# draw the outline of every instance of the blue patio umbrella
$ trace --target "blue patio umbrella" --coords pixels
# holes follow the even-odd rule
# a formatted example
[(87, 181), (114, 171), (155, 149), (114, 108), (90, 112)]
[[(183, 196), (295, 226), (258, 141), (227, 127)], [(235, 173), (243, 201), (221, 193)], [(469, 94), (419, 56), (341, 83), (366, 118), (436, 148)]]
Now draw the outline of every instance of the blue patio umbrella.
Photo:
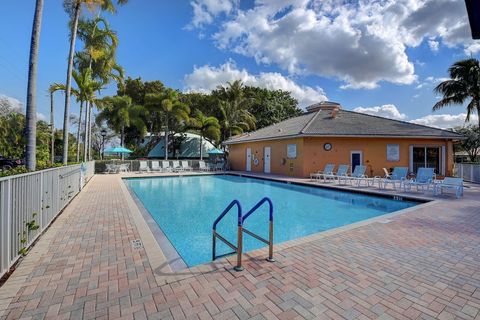
[(224, 152), (216, 148), (214, 149), (212, 149), (207, 152), (210, 155), (219, 155), (224, 154)]
[(103, 152), (108, 153), (118, 153), (120, 154), (130, 153), (134, 152), (126, 148), (122, 147), (110, 147), (112, 148), (108, 148)]

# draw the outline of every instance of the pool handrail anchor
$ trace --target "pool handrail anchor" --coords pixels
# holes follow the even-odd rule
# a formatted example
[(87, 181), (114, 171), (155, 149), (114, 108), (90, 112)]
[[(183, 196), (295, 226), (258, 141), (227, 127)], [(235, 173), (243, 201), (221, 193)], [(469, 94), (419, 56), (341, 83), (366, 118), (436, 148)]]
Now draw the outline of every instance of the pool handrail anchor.
[[(240, 271), (244, 269), (242, 265), (243, 239), (243, 232), (262, 242), (266, 243), (269, 247), (269, 253), (267, 261), (274, 262), (273, 253), (273, 203), (268, 197), (264, 197), (251, 209), (246, 214), (242, 216), (242, 208), (240, 202), (236, 199), (231, 202), (217, 218), (214, 222), (212, 230), (212, 259), (213, 261), (220, 257), (222, 257), (236, 253), (237, 255), (237, 263), (233, 270)], [(243, 222), (254, 212), (266, 202), (269, 204), (269, 238), (268, 240), (243, 227)], [(217, 232), (216, 229), (217, 225), (223, 218), (234, 206), (237, 206), (237, 247)], [(216, 256), (216, 240), (217, 238), (223, 242), (233, 250), (232, 252)]]
[[(275, 262), (273, 255), (273, 204), (270, 198), (264, 197), (251, 209), (242, 217), (242, 231), (260, 241), (266, 243), (269, 247), (269, 253), (267, 261), (271, 262)], [(269, 204), (269, 240), (265, 239), (249, 230), (243, 227), (243, 224), (248, 217), (266, 202)]]
[[(229, 255), (233, 253), (237, 253), (237, 265), (233, 268), (237, 271), (242, 271), (243, 269), (241, 260), (243, 239), (242, 238), (242, 210), (240, 202), (238, 200), (234, 199), (224, 210), (217, 218), (213, 223), (212, 250), (212, 259), (213, 261), (220, 257)], [(223, 218), (234, 206), (237, 206), (237, 224), (238, 232), (237, 243), (237, 247), (217, 232), (216, 229), (217, 225)], [(217, 256), (216, 253), (216, 240), (217, 238), (223, 242), (233, 250), (232, 252), (225, 254)]]

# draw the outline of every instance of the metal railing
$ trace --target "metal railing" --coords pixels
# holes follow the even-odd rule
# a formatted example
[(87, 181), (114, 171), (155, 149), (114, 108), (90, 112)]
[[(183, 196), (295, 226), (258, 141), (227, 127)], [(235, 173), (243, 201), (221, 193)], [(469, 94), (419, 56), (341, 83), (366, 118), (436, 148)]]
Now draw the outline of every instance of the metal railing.
[[(212, 239), (212, 260), (236, 253), (237, 255), (237, 263), (233, 270), (240, 271), (244, 269), (242, 265), (243, 243), (243, 232), (262, 242), (269, 246), (269, 253), (267, 261), (274, 262), (273, 255), (273, 203), (268, 197), (264, 197), (251, 209), (244, 215), (242, 217), (242, 208), (240, 202), (237, 200), (233, 200), (216, 219), (213, 224)], [(248, 217), (265, 203), (269, 203), (269, 238), (268, 240), (243, 227), (243, 224)], [(236, 204), (237, 208), (237, 247), (217, 232), (217, 225), (224, 217)], [(216, 256), (216, 240), (217, 238), (223, 242), (233, 250), (232, 252)]]
[(11, 267), (28, 249), (31, 245), (90, 179), (93, 175), (94, 169), (94, 161), (85, 163), (55, 168), (23, 174), (0, 178), (0, 277), (7, 273)]
[(475, 183), (480, 183), (480, 163), (456, 163), (454, 167), (454, 174), (455, 176), (463, 179), (463, 180)]

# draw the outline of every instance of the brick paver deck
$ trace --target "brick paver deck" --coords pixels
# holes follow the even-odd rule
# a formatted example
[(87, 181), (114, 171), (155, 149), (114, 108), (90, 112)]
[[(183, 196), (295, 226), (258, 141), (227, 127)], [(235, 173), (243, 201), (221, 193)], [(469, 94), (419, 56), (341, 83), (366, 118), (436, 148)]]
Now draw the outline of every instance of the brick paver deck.
[[(141, 237), (116, 176), (101, 175), (95, 177), (39, 241), (0, 291), (0, 303), (11, 302), (1, 319), (186, 319), (378, 319), (480, 319), (480, 187), (467, 188), (464, 200), (455, 200), (451, 197), (426, 207), (396, 216), (383, 223), (376, 222), (275, 252), (277, 262), (272, 264), (260, 259), (251, 258), (245, 262), (245, 271), (238, 273), (228, 268), (197, 275), (178, 281), (159, 286), (144, 249), (132, 249), (131, 241)], [(6, 288), (14, 288), (16, 284), (21, 287), (10, 302)]]

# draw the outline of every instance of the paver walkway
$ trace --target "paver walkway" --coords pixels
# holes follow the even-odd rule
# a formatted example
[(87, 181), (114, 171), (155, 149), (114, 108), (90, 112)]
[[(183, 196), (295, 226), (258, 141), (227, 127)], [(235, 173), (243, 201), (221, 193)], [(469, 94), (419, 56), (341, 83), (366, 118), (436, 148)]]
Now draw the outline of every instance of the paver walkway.
[(238, 273), (226, 268), (158, 287), (144, 249), (132, 249), (131, 241), (140, 237), (116, 177), (97, 175), (40, 240), (7, 282), (21, 281), (21, 287), (2, 317), (8, 319), (146, 319), (295, 319), (377, 319), (480, 319), (480, 187), (468, 189), (463, 201), (443, 200), (433, 205), (394, 217), (390, 223), (374, 223), (276, 252), (276, 264), (253, 258), (245, 262), (245, 271)]

